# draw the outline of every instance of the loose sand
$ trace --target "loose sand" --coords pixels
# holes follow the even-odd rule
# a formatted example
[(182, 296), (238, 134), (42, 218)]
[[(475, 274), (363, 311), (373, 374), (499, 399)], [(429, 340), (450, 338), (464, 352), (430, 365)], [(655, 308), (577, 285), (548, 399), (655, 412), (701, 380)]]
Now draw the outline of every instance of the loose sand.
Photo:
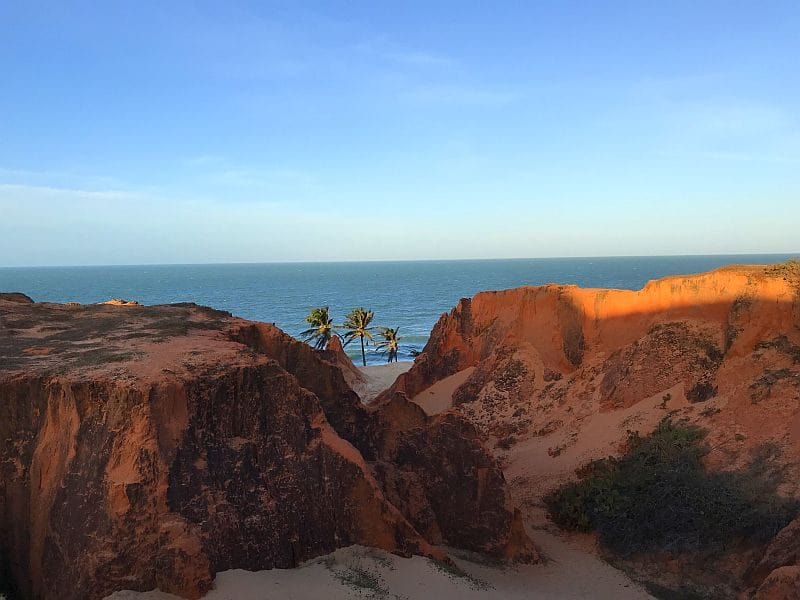
[(428, 415), (433, 415), (438, 414), (448, 409), (452, 404), (452, 396), (456, 389), (464, 383), (474, 371), (474, 367), (470, 367), (455, 374), (445, 378), (437, 382), (427, 389), (415, 396), (412, 400), (421, 406)]
[[(589, 553), (572, 547), (557, 536), (542, 531), (536, 533), (536, 539), (550, 560), (545, 564), (501, 567), (483, 562), (474, 555), (450, 552), (461, 572), (444, 568), (423, 557), (401, 558), (378, 550), (356, 546), (338, 550), (332, 554), (309, 561), (297, 569), (252, 572), (233, 570), (219, 573), (215, 581), (215, 588), (205, 596), (206, 600), (348, 600), (362, 598), (389, 599), (488, 600), (524, 600), (586, 599), (635, 600), (652, 598), (622, 574)], [(109, 600), (176, 600), (175, 596), (157, 591), (142, 593), (124, 591), (109, 596)]]
[[(399, 375), (409, 370), (414, 363), (410, 361), (379, 365), (375, 365), (357, 368), (365, 378), (364, 384), (358, 383), (354, 384), (354, 389), (365, 403), (370, 401), (393, 384)], [(470, 367), (438, 382), (412, 399), (415, 403), (420, 405), (428, 415), (435, 415), (450, 407), (453, 392), (468, 379), (474, 368)]]
[(356, 392), (365, 404), (375, 398), (378, 394), (391, 386), (399, 375), (409, 370), (414, 363), (410, 361), (398, 362), (383, 365), (373, 365), (365, 367), (359, 367), (359, 371), (365, 376), (365, 383), (353, 385)]

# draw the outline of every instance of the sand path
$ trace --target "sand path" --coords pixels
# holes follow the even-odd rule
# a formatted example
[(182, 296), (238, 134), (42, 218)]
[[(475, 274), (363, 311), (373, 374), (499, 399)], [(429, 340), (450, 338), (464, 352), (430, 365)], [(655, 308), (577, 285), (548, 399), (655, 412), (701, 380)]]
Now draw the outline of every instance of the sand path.
[[(278, 569), (255, 572), (233, 570), (219, 573), (215, 581), (215, 588), (205, 596), (206, 600), (345, 600), (368, 598), (392, 600), (436, 598), (440, 600), (562, 600), (577, 599), (642, 600), (652, 598), (623, 574), (589, 553), (576, 548), (557, 536), (540, 530), (535, 536), (549, 560), (546, 564), (503, 567), (474, 561), (474, 556), (454, 552), (453, 557), (461, 572), (444, 568), (423, 557), (401, 558), (375, 549), (353, 546), (310, 561), (296, 569)], [(113, 594), (108, 600), (177, 600), (176, 596), (159, 592), (138, 593), (125, 591)]]

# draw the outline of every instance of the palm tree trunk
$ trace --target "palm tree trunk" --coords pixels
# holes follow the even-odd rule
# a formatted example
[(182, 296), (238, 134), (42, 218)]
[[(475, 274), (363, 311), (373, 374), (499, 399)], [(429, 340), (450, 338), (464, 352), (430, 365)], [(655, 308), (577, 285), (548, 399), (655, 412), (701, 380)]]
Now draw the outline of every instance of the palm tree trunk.
[(365, 349), (364, 344), (364, 339), (362, 335), (361, 338), (361, 342), (362, 358), (363, 366), (366, 367)]

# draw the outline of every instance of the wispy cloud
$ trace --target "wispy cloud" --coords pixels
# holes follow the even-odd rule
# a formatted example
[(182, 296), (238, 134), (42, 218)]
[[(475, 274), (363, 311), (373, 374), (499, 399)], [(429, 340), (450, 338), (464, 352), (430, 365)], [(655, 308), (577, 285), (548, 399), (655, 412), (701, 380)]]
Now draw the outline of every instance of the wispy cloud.
[(218, 154), (202, 154), (183, 159), (183, 164), (190, 169), (190, 174), (193, 179), (209, 182), (215, 185), (264, 189), (279, 188), (283, 191), (293, 188), (298, 189), (305, 189), (318, 188), (319, 184), (317, 176), (309, 170), (279, 165), (257, 166), (238, 163)]
[(458, 105), (478, 107), (503, 107), (518, 101), (522, 98), (522, 94), (516, 91), (492, 89), (493, 88), (451, 84), (434, 84), (430, 85), (422, 85), (409, 89), (403, 90), (400, 94), (401, 99), (410, 102), (424, 104)]
[(66, 188), (37, 185), (0, 183), (1, 203), (7, 207), (14, 203), (24, 200), (48, 200), (71, 201), (76, 199), (98, 201), (133, 200), (141, 198), (138, 193), (126, 190), (96, 190), (72, 188)]
[(93, 188), (122, 187), (120, 181), (114, 177), (82, 173), (75, 170), (60, 169), (40, 170), (0, 167), (0, 184), (18, 184), (23, 185), (32, 183), (45, 186), (75, 188)]
[[(375, 252), (388, 252), (382, 220), (370, 214), (361, 216), (343, 215), (337, 209), (318, 210), (308, 207), (272, 203), (253, 198), (248, 201), (231, 202), (225, 199), (161, 196), (122, 190), (87, 190), (28, 185), (0, 184), (0, 262), (0, 266), (50, 264), (138, 264), (184, 262), (240, 262), (264, 260), (301, 260), (373, 257)], [(411, 246), (434, 237), (429, 230), (423, 235), (415, 231)], [(344, 237), (339, 233), (349, 227), (357, 227), (364, 235)], [(399, 226), (399, 231), (413, 231), (412, 222), (408, 221)], [(408, 237), (404, 234), (394, 247), (404, 247)]]

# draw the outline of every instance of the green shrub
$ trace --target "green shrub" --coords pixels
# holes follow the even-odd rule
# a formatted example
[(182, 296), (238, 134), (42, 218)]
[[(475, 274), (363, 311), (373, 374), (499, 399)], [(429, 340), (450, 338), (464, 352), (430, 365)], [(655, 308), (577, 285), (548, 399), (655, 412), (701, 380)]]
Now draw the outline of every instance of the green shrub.
[(701, 461), (709, 449), (703, 442), (704, 432), (699, 428), (675, 423), (665, 418), (651, 435), (643, 438), (636, 433), (630, 434), (627, 453), (619, 459), (611, 457), (591, 463), (579, 472), (580, 480), (566, 484), (545, 497), (545, 502), (554, 521), (560, 526), (570, 530), (598, 532), (602, 544), (623, 556), (647, 550), (697, 550), (723, 546), (735, 541), (769, 541), (798, 511), (797, 503), (777, 496), (775, 492), (776, 481), (773, 470), (766, 468), (762, 460), (754, 461), (752, 468), (737, 472), (708, 472)]

